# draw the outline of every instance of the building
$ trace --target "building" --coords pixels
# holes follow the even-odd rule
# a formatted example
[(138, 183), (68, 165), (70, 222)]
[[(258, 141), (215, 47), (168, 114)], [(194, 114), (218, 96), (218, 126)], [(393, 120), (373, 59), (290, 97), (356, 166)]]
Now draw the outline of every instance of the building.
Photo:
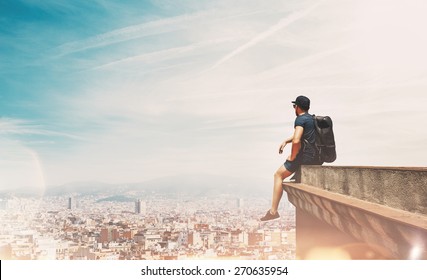
[(102, 228), (101, 231), (99, 239), (100, 244), (101, 243), (109, 243), (109, 242), (118, 240), (120, 236), (118, 229), (116, 228), (106, 227), (108, 228)]
[(195, 230), (198, 231), (205, 231), (209, 230), (209, 225), (204, 223), (198, 223), (200, 224), (195, 224), (194, 227)]
[(3, 260), (8, 260), (12, 259), (12, 248), (10, 244), (11, 243), (3, 243), (1, 244), (0, 245), (0, 259)]
[(235, 246), (247, 246), (248, 244), (248, 233), (241, 230), (235, 230), (231, 232), (231, 244)]
[(145, 201), (143, 201), (139, 199), (138, 198), (135, 202), (135, 214), (141, 214), (146, 215), (146, 205)]
[(154, 250), (157, 248), (155, 247), (160, 247), (159, 243), (162, 241), (162, 238), (160, 234), (148, 234), (146, 235), (145, 236), (145, 250)]
[(282, 231), (278, 229), (277, 229), (271, 232), (271, 245), (274, 246), (281, 246), (282, 244)]
[(258, 246), (264, 241), (264, 237), (263, 233), (259, 232), (251, 232), (249, 233), (248, 234), (248, 245), (251, 246)]
[(239, 210), (242, 210), (244, 206), (244, 200), (243, 198), (239, 198), (237, 201), (237, 206)]
[(134, 231), (130, 229), (125, 229), (127, 230), (124, 230), (122, 234), (122, 238), (126, 239), (127, 240), (132, 240), (134, 236)]
[(36, 240), (37, 248), (35, 248), (36, 258), (39, 260), (53, 260), (57, 258), (57, 242), (53, 238), (49, 238), (45, 237), (46, 238), (39, 238)]
[(72, 197), (69, 197), (68, 200), (68, 205), (67, 209), (72, 210), (73, 206), (73, 201)]

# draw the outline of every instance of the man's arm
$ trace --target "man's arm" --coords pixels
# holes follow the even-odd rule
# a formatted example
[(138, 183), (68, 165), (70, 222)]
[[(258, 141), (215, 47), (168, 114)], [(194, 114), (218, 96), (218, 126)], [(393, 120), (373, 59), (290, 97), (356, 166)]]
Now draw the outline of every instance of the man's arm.
[(282, 143), (279, 148), (279, 154), (283, 154), (282, 153), (284, 149), (287, 144), (292, 143), (293, 139), (294, 136), (293, 136), (289, 138), (282, 142)]
[(296, 160), (295, 159), (300, 150), (301, 146), (301, 139), (303, 134), (304, 128), (301, 126), (296, 126), (295, 129), (294, 134), (292, 138), (292, 143), (291, 154), (288, 158), (289, 162), (290, 161)]

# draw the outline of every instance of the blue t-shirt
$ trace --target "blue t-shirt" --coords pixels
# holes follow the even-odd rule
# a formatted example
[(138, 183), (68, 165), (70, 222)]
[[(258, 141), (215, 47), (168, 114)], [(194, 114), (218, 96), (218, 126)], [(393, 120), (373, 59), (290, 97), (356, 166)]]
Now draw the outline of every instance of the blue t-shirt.
[[(303, 127), (303, 135), (301, 140), (302, 144), (302, 151), (305, 153), (309, 153), (314, 154), (315, 150), (311, 147), (314, 147), (315, 143), (315, 128), (314, 123), (313, 116), (307, 113), (304, 114), (299, 116), (295, 119), (294, 127), (299, 126)], [(305, 141), (303, 140), (307, 140), (311, 145), (305, 145)]]

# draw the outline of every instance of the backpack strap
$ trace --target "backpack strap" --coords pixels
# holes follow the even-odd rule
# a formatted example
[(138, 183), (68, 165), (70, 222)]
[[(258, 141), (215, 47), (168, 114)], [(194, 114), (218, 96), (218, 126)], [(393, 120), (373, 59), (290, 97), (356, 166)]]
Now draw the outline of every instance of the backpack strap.
[(314, 114), (312, 115), (313, 121), (313, 122), (315, 133), (315, 138), (316, 138), (313, 146), (316, 153), (315, 157), (317, 158), (318, 162), (323, 164), (323, 161), (321, 159), (321, 147), (319, 146), (318, 139), (317, 140), (318, 136), (319, 130), (318, 132), (318, 127), (316, 119), (316, 115)]

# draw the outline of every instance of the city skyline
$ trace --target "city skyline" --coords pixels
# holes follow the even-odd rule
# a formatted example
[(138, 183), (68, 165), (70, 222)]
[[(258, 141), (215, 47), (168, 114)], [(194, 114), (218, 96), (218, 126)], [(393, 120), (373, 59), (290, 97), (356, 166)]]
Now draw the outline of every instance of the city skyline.
[(426, 166), (427, 153), (424, 148), (427, 132), (420, 129), (418, 121), (426, 118), (427, 90), (427, 39), (423, 36), (427, 4), (423, 1), (339, 1), (335, 0), (315, 1), (227, 1), (92, 1), (88, 3), (49, 0), (41, 2), (23, 1), (3, 1), (0, 6), (0, 190), (27, 187), (44, 192), (48, 186), (56, 186), (78, 181), (98, 181), (116, 184), (138, 182), (189, 174), (207, 174), (261, 180), (267, 189), (271, 189), (273, 171), (286, 159), (278, 154), (279, 144), (292, 133), (294, 116), (291, 101), (299, 94), (308, 95), (312, 101), (311, 113), (331, 116), (334, 122), (338, 158), (334, 165)]
[(119, 260), (218, 259), (295, 259), (295, 209), (288, 204), (284, 205), (285, 211), (282, 220), (266, 225), (257, 220), (259, 213), (264, 207), (264, 199), (260, 198), (242, 199), (218, 197), (195, 199), (164, 198), (160, 193), (145, 199), (138, 199), (126, 202), (104, 200), (102, 195), (95, 195), (73, 198), (73, 207), (70, 207), (71, 198), (66, 196), (46, 196), (41, 200), (30, 198), (11, 198), (0, 205), (0, 258), (8, 260)]

